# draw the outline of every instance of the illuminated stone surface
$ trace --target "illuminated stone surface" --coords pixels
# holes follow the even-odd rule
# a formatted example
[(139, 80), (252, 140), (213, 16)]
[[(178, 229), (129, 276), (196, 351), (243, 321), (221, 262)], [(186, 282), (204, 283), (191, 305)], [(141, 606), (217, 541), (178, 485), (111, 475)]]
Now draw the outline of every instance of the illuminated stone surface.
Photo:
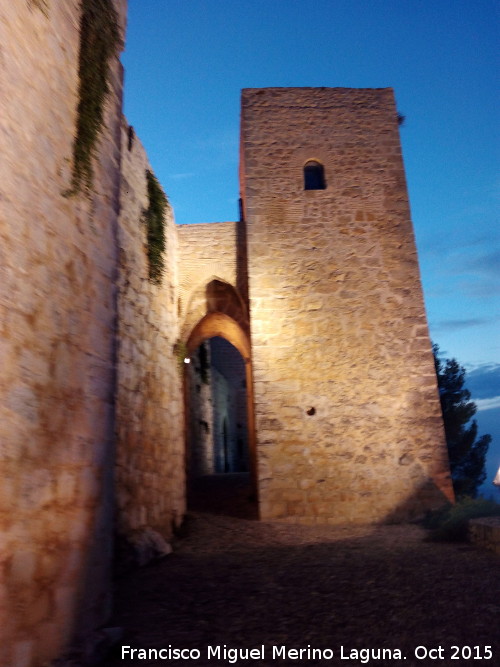
[[(247, 240), (259, 489), (261, 517), (306, 522), (359, 522), (406, 519), (451, 496), (436, 380), (424, 308), (403, 167), (395, 106), (392, 89), (344, 89), (280, 88), (243, 90), (240, 176)], [(316, 160), (324, 166), (326, 189), (304, 190), (303, 167), (308, 160)]]
[[(12, 667), (42, 667), (73, 639), (90, 650), (92, 630), (104, 624), (110, 608), (110, 573), (113, 529), (130, 536), (152, 528), (168, 540), (185, 511), (184, 401), (178, 355), (184, 345), (190, 354), (207, 338), (220, 335), (236, 346), (245, 363), (250, 464), (263, 518), (312, 523), (363, 522), (406, 519), (440, 503), (451, 491), (433, 363), (423, 305), (392, 90), (272, 89), (243, 91), (241, 181), (244, 221), (175, 227), (172, 210), (166, 218), (166, 271), (160, 287), (149, 283), (143, 210), (148, 206), (145, 170), (150, 168), (144, 150), (122, 117), (122, 71), (117, 58), (113, 61), (105, 121), (94, 162), (94, 187), (90, 195), (62, 196), (71, 183), (71, 160), (78, 100), (79, 0), (56, 3), (10, 2), (0, 8), (2, 56), (0, 366), (0, 664)], [(324, 166), (325, 189), (304, 189), (303, 165), (312, 159)], [(126, 0), (115, 0), (123, 26)]]
[[(116, 281), (118, 252), (116, 230), (120, 178), (120, 134), (123, 74), (117, 58), (112, 62), (104, 127), (94, 165), (96, 187), (89, 196), (63, 197), (71, 183), (72, 153), (78, 97), (78, 71), (80, 0), (47, 3), (23, 2), (3, 3), (0, 12), (1, 71), (0, 333), (0, 664), (11, 667), (37, 667), (51, 661), (77, 630), (81, 637), (105, 622), (110, 610), (110, 575), (113, 511), (112, 461), (114, 448)], [(125, 23), (126, 1), (116, 1), (122, 27)]]

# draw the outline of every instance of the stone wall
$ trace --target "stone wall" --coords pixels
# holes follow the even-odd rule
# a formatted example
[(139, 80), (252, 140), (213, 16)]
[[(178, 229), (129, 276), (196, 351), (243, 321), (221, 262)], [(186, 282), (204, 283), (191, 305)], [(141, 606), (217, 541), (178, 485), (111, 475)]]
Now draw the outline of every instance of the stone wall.
[[(395, 520), (412, 516), (452, 495), (435, 374), (421, 289), (398, 131), (397, 114), (391, 89), (272, 88), (243, 90), (240, 177), (247, 239), (260, 505), (261, 517), (294, 521), (339, 523)], [(312, 158), (325, 166), (326, 189), (304, 190), (304, 164)]]
[(190, 356), (190, 362), (185, 369), (186, 374), (187, 410), (187, 422), (186, 465), (188, 477), (192, 480), (197, 477), (214, 473), (214, 440), (212, 394), (212, 370), (210, 366), (210, 344), (206, 341), (199, 346)]
[(231, 285), (236, 288), (238, 281), (238, 222), (214, 223), (178, 226), (179, 250), (178, 262), (179, 266), (179, 314), (181, 321), (181, 332), (183, 339), (187, 338), (195, 325), (207, 312), (207, 298), (206, 289), (208, 284), (215, 279)]
[(117, 459), (116, 478), (118, 513), (118, 531), (124, 535), (149, 526), (169, 537), (174, 527), (179, 525), (185, 509), (184, 433), (181, 370), (178, 363), (176, 345), (178, 336), (177, 313), (177, 238), (172, 209), (168, 208), (166, 223), (165, 271), (160, 285), (153, 284), (148, 278), (147, 239), (143, 213), (148, 207), (146, 170), (152, 171), (145, 152), (139, 140), (124, 121), (122, 129), (122, 163), (121, 208), (118, 239), (120, 258), (118, 305), (119, 321), (118, 328)]
[[(312, 522), (376, 521), (409, 517), (452, 496), (434, 368), (423, 305), (392, 92), (388, 90), (298, 89), (249, 90), (243, 93), (241, 177), (244, 221), (175, 227), (171, 209), (166, 216), (166, 269), (160, 286), (149, 281), (144, 213), (148, 205), (146, 172), (150, 167), (143, 147), (122, 118), (122, 71), (117, 57), (112, 63), (104, 126), (94, 163), (93, 190), (69, 196), (78, 96), (79, 0), (56, 3), (18, 0), (0, 7), (1, 100), (0, 252), (0, 664), (12, 667), (42, 667), (73, 641), (88, 653), (92, 647), (92, 631), (106, 622), (110, 608), (110, 576), (113, 528), (128, 538), (149, 527), (168, 537), (185, 512), (185, 459), (183, 393), (178, 354), (188, 342), (192, 353), (207, 337), (224, 336), (242, 353), (247, 393), (246, 413), (252, 478), (258, 482), (261, 517)], [(324, 163), (327, 189), (303, 191), (303, 164), (310, 158)], [(115, 0), (123, 33), (127, 0)], [(252, 355), (250, 351), (249, 305), (252, 318)], [(255, 429), (259, 438), (256, 464)]]
[[(248, 301), (245, 297), (247, 290), (246, 243), (243, 223), (242, 221), (178, 226), (179, 248), (178, 260), (180, 292), (179, 323), (181, 340), (189, 346), (189, 353), (193, 353), (201, 342), (208, 338), (221, 337), (233, 344), (235, 354), (242, 357), (241, 362), (247, 390), (231, 397), (233, 416), (237, 410), (240, 419), (232, 418), (227, 421), (227, 434), (237, 449), (239, 439), (244, 453), (243, 457), (234, 456), (231, 465), (231, 469), (239, 469), (248, 464), (252, 471), (254, 484), (256, 480), (252, 387), (252, 375), (250, 358)], [(215, 408), (211, 421), (212, 437), (216, 451), (216, 469), (219, 470), (223, 443), (223, 422), (219, 413), (229, 400), (229, 386), (224, 377), (213, 370), (212, 401)], [(243, 438), (238, 436), (237, 427), (238, 420), (246, 434)], [(202, 408), (193, 405), (191, 413), (195, 413)]]
[(500, 517), (486, 517), (469, 520), (468, 525), (468, 537), (471, 542), (485, 549), (492, 551), (500, 556)]
[[(114, 420), (116, 291), (117, 254), (116, 247), (119, 178), (122, 72), (117, 57), (113, 62), (104, 126), (94, 167), (94, 191), (89, 195), (62, 196), (71, 186), (72, 153), (78, 100), (78, 68), (80, 13), (80, 0), (42, 3), (21, 0), (2, 3), (0, 10), (1, 79), (0, 270), (0, 516), (0, 664), (12, 667), (37, 667), (48, 663), (75, 634), (75, 618), (82, 636), (106, 620), (110, 607), (110, 568), (112, 521), (112, 467)], [(121, 24), (125, 22), (126, 1), (117, 0)]]

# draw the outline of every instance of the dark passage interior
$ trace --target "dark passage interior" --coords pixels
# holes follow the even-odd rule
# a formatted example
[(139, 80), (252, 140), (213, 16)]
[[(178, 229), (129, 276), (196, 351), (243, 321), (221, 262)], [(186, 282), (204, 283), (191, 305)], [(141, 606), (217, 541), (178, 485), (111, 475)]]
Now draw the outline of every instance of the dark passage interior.
[(191, 356), (187, 371), (187, 445), (188, 505), (189, 509), (214, 512), (239, 516), (252, 516), (257, 513), (252, 501), (252, 491), (250, 477), (247, 418), (247, 397), (244, 360), (236, 348), (223, 338), (217, 336), (204, 341)]

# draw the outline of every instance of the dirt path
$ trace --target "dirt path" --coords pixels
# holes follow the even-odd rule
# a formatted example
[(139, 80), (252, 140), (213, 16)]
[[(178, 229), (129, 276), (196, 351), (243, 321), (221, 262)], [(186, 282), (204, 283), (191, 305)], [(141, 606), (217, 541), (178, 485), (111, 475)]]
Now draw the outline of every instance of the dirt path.
[[(467, 545), (437, 544), (424, 541), (425, 534), (416, 525), (342, 529), (327, 527), (306, 527), (254, 521), (200, 512), (189, 515), (183, 537), (177, 541), (174, 553), (163, 560), (128, 575), (118, 582), (115, 624), (125, 628), (124, 644), (136, 649), (192, 649), (191, 659), (144, 659), (116, 658), (109, 660), (109, 667), (136, 665), (188, 665), (192, 667), (212, 665), (348, 665), (439, 665), (500, 665), (500, 558)], [(454, 645), (473, 649), (470, 659), (452, 659)], [(232, 649), (256, 649), (251, 658), (235, 657), (232, 652), (223, 654), (224, 645)], [(377, 659), (361, 649), (392, 649), (392, 655)], [(273, 652), (273, 646), (304, 650), (300, 659), (296, 653)], [(208, 655), (208, 647), (221, 647), (221, 657)], [(306, 648), (326, 650), (320, 659)], [(436, 658), (424, 657), (426, 649)], [(493, 657), (488, 659), (490, 645)]]

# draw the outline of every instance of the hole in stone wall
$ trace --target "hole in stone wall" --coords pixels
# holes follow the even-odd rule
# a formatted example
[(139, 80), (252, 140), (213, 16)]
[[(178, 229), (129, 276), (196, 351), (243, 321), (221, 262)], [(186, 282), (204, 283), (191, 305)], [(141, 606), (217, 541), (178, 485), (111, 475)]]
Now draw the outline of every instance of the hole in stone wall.
[(310, 416), (312, 416), (316, 413), (316, 409), (313, 407), (312, 407), (307, 410), (307, 414)]
[(324, 169), (323, 165), (319, 162), (315, 160), (309, 160), (304, 166), (304, 190), (317, 190), (326, 188)]

